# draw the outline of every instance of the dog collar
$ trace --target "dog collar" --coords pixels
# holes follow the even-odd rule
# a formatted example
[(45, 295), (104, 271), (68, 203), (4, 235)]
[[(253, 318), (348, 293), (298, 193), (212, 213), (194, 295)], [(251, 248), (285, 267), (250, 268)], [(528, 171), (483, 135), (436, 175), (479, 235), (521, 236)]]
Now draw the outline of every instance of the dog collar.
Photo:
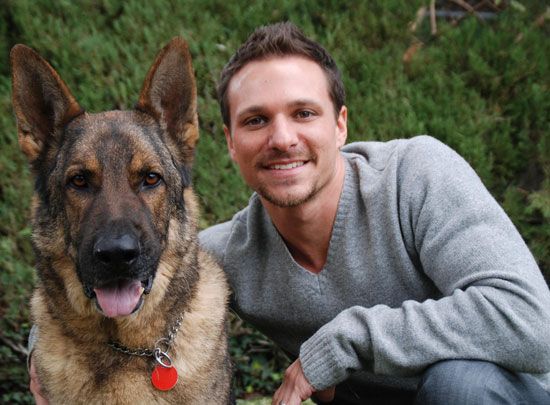
[(180, 328), (183, 317), (183, 313), (170, 329), (166, 337), (163, 337), (156, 341), (153, 349), (141, 348), (129, 348), (116, 341), (112, 340), (106, 343), (116, 351), (129, 355), (144, 357), (153, 357), (156, 363), (151, 374), (151, 381), (154, 387), (160, 390), (165, 391), (172, 389), (176, 384), (178, 380), (178, 374), (176, 368), (172, 366), (172, 360), (167, 352), (168, 352)]

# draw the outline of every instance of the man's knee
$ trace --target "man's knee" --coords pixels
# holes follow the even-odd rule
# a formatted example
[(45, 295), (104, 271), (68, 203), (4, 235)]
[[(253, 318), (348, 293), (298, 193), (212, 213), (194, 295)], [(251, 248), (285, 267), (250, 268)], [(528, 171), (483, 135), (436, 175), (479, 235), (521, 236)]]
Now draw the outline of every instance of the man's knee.
[(527, 375), (511, 372), (493, 363), (473, 360), (450, 360), (437, 363), (429, 367), (425, 372), (418, 387), (416, 403), (420, 405), (439, 404), (527, 404), (533, 403), (550, 404), (550, 397), (534, 379)]

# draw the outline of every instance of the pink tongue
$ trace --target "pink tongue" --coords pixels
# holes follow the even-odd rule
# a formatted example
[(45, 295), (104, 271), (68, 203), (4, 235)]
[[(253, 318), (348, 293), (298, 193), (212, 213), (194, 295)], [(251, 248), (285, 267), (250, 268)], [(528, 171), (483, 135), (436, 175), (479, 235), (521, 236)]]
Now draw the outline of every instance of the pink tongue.
[(94, 289), (99, 304), (104, 314), (108, 317), (112, 317), (123, 316), (131, 314), (137, 305), (142, 293), (141, 284), (139, 280), (123, 280), (108, 286)]

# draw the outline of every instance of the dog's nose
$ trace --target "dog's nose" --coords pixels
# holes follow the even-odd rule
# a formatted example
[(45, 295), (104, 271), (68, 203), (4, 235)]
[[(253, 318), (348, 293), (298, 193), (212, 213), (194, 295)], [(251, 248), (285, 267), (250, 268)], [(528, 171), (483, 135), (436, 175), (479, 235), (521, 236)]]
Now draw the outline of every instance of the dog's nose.
[(120, 236), (115, 236), (103, 237), (96, 242), (94, 246), (94, 256), (103, 263), (108, 265), (121, 264), (129, 264), (136, 258), (137, 258), (140, 252), (139, 242), (136, 236), (129, 234), (124, 234)]

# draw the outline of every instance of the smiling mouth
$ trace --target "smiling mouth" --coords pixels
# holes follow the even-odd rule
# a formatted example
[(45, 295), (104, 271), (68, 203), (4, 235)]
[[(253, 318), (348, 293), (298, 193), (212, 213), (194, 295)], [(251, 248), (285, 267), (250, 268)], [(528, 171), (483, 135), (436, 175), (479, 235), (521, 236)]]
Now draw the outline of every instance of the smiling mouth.
[(151, 291), (153, 282), (153, 276), (149, 276), (146, 280), (126, 279), (118, 279), (94, 288), (89, 286), (85, 287), (85, 293), (89, 298), (94, 299), (99, 310), (107, 317), (112, 318), (129, 315), (137, 311), (141, 306), (143, 302), (143, 295), (147, 294)]
[(298, 162), (293, 162), (285, 164), (277, 164), (269, 165), (268, 168), (274, 170), (289, 170), (294, 168), (303, 166), (306, 162), (304, 161), (296, 161)]

